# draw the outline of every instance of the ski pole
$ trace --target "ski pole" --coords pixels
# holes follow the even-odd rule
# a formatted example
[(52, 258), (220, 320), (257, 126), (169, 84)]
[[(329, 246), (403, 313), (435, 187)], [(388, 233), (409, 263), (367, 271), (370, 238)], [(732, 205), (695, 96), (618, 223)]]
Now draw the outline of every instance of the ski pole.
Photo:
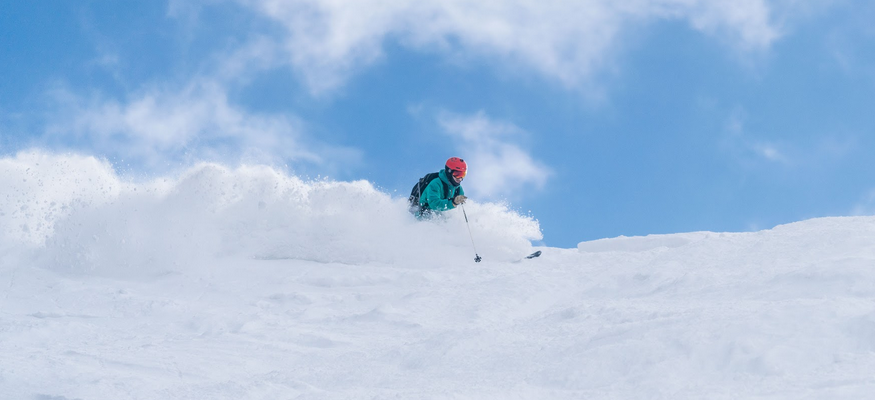
[(474, 248), (475, 252), (475, 262), (479, 262), (482, 260), (478, 253), (476, 249), (476, 245), (474, 243), (473, 236), (471, 232), (470, 227), (466, 213), (463, 205), (460, 205), (463, 211), (463, 213), (469, 233), (472, 243), (472, 247)]

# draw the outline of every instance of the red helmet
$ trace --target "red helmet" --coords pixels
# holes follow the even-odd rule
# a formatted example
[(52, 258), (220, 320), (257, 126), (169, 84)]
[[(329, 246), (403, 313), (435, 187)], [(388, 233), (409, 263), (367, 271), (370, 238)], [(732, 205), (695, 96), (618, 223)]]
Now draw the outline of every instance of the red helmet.
[(447, 160), (445, 167), (448, 173), (450, 173), (457, 178), (465, 178), (467, 171), (467, 166), (466, 162), (462, 159), (457, 157), (452, 157)]

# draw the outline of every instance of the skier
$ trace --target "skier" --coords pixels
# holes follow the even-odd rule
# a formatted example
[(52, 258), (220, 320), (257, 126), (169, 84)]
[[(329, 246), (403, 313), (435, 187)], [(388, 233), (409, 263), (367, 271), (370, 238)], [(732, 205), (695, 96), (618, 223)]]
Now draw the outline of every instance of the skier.
[(438, 172), (428, 174), (420, 180), (413, 188), (409, 199), (411, 211), (418, 219), (429, 218), (444, 211), (453, 209), (458, 206), (465, 203), (467, 198), (460, 184), (467, 174), (467, 164), (462, 158), (452, 157), (447, 160), (444, 169)]

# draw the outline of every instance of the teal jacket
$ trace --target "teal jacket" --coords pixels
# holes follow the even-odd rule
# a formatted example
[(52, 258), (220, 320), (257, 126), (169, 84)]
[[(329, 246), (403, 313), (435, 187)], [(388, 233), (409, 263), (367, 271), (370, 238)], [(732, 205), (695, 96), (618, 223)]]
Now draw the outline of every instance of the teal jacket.
[[(456, 195), (464, 195), (464, 191), (461, 185), (455, 186), (452, 178), (448, 177), (446, 173), (446, 169), (439, 171), (439, 178), (433, 180), (426, 186), (421, 195), (419, 201), (424, 210), (423, 214), (428, 214), (431, 212), (440, 212), (456, 208), (452, 200)], [(449, 190), (444, 194), (444, 183)], [(420, 218), (422, 215), (417, 214)]]

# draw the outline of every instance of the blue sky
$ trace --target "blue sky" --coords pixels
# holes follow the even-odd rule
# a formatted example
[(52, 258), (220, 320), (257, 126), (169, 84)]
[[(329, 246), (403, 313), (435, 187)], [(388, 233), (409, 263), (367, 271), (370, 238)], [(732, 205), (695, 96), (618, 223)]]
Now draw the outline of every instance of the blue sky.
[(464, 188), (477, 201), (502, 201), (540, 220), (547, 246), (573, 247), (580, 241), (606, 237), (694, 231), (746, 231), (819, 216), (871, 214), (875, 209), (875, 26), (875, 3), (864, 1), (723, 0), (453, 1), (204, 0), (200, 1), (86, 1), (2, 2), (0, 8), (0, 151), (5, 156), (32, 148), (94, 155), (111, 160), (121, 173), (136, 177), (167, 174), (198, 161), (269, 163), (303, 176), (343, 180), (366, 179), (390, 193), (405, 194), (420, 175), (439, 169), (449, 156), (465, 157), (471, 167)]

